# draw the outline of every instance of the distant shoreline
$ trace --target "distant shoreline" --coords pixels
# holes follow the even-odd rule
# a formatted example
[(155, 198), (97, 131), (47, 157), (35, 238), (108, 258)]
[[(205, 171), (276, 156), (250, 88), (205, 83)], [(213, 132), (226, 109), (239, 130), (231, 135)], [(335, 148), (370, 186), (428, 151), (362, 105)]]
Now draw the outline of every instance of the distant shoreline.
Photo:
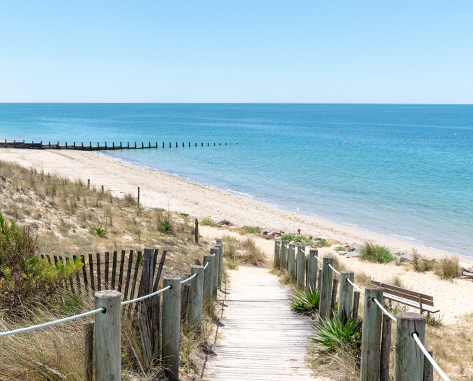
[(150, 169), (130, 164), (126, 162), (93, 152), (74, 151), (2, 149), (0, 159), (15, 162), (25, 167), (42, 170), (46, 173), (54, 173), (72, 180), (80, 179), (85, 182), (90, 178), (92, 186), (103, 186), (115, 196), (120, 197), (128, 193), (136, 194), (138, 185), (141, 189), (141, 203), (148, 207), (159, 207), (193, 215), (199, 218), (210, 217), (217, 221), (227, 220), (238, 226), (258, 226), (262, 229), (294, 233), (300, 228), (302, 233), (318, 237), (336, 239), (342, 243), (353, 244), (362, 244), (367, 239), (389, 248), (393, 253), (410, 253), (414, 247), (422, 257), (437, 258), (456, 254), (465, 265), (469, 266), (473, 263), (472, 259), (457, 254), (404, 241), (400, 239), (339, 224), (318, 218), (280, 209), (272, 205), (234, 194)]

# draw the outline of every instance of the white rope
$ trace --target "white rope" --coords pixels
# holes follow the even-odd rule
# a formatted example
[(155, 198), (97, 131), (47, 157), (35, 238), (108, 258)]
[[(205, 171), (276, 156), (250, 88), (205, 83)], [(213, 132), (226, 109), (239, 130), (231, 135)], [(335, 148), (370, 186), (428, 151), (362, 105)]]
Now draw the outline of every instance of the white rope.
[(423, 345), (422, 344), (418, 337), (415, 331), (412, 335), (414, 339), (424, 354), (443, 379), (446, 381), (450, 381), (446, 374), (445, 374), (430, 355)]
[(137, 298), (132, 300), (121, 302), (121, 305), (125, 305), (133, 303), (148, 298), (152, 296), (158, 295), (158, 294), (163, 292), (171, 288), (171, 285), (170, 285), (166, 287), (153, 293)]
[(362, 293), (364, 294), (365, 292), (357, 286), (348, 278), (347, 279), (348, 282)]
[(289, 246), (287, 245), (283, 245), (288, 249), (289, 249)]
[(181, 281), (181, 284), (183, 284), (193, 279), (197, 274), (196, 272), (195, 274), (194, 274), (190, 277), (186, 279)]
[(76, 319), (84, 317), (105, 311), (105, 307), (101, 307), (101, 308), (88, 312), (57, 320), (37, 325), (24, 328), (21, 328), (10, 331), (0, 333), (0, 337), (8, 336), (14, 334), (21, 333), (36, 329), (43, 328), (54, 325), (67, 322)]
[(306, 255), (308, 254), (302, 249), (301, 248), (301, 252)]
[(333, 265), (328, 264), (329, 267), (335, 272), (340, 275), (342, 274), (336, 270), (336, 269), (331, 266)]
[(395, 322), (397, 322), (397, 319), (386, 310), (380, 303), (376, 298), (373, 298), (373, 300), (380, 308), (383, 312)]
[(207, 268), (210, 262), (207, 262), (204, 267), (204, 270)]

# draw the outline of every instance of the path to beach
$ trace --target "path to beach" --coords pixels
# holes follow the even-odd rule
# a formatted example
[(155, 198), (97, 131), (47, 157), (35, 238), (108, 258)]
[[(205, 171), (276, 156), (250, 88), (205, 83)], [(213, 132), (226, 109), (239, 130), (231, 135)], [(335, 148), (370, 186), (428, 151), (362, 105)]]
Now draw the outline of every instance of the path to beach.
[(294, 313), (290, 310), (289, 293), (289, 288), (280, 285), (276, 276), (270, 274), (268, 269), (251, 267), (239, 267), (237, 271), (230, 271), (230, 283), (226, 289), (223, 325), (220, 329), (220, 337), (214, 350), (216, 356), (208, 364), (205, 379), (222, 381), (239, 380), (270, 380), (274, 381), (291, 379), (306, 380), (314, 380), (305, 362), (307, 341), (312, 334), (310, 320)]

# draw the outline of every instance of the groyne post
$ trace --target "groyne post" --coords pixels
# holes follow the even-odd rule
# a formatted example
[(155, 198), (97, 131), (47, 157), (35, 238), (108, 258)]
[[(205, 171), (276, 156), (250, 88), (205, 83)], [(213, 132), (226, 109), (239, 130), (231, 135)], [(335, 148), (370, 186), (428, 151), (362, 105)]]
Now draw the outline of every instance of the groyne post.
[(95, 293), (95, 308), (105, 308), (105, 310), (95, 314), (95, 377), (96, 381), (121, 380), (121, 296), (120, 292), (112, 290), (100, 291)]

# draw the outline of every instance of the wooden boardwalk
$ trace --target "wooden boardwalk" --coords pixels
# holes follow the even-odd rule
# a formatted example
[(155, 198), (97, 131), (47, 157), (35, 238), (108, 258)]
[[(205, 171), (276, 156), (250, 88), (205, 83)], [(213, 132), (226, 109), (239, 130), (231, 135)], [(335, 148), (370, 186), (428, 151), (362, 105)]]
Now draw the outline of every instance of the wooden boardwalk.
[(290, 310), (289, 293), (289, 288), (280, 285), (277, 277), (269, 273), (267, 269), (248, 267), (240, 267), (237, 271), (230, 271), (231, 281), (226, 291), (223, 325), (220, 329), (220, 337), (214, 350), (216, 356), (209, 362), (205, 380), (231, 381), (236, 380), (262, 380), (275, 381), (292, 379), (303, 380), (314, 380), (305, 362), (307, 340), (312, 334), (311, 323), (309, 319), (294, 313)]

